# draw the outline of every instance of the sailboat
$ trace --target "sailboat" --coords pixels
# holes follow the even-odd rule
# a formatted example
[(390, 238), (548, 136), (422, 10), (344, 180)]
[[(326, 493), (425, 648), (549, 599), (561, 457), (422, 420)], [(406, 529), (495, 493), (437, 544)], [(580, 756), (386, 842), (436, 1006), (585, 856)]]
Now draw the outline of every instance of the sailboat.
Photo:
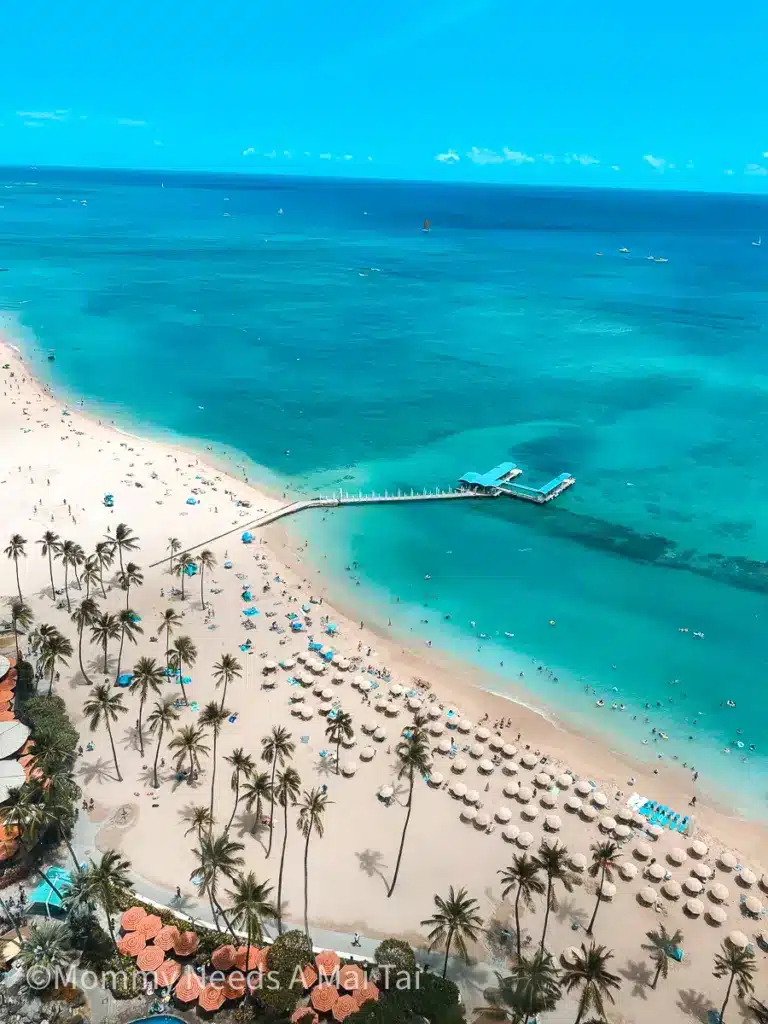
[(757, 241), (752, 241), (752, 246), (756, 247), (760, 247), (762, 244), (762, 238), (763, 237), (759, 236)]
[(425, 219), (422, 230), (425, 232), (429, 232), (430, 230), (430, 223), (428, 219)]

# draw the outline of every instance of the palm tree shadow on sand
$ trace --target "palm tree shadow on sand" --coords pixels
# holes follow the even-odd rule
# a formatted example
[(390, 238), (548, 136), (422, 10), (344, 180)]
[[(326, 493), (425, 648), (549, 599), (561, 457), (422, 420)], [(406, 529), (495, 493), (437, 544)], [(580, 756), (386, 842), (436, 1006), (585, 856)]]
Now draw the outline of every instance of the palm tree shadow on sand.
[(336, 768), (330, 757), (319, 757), (315, 763), (315, 769), (318, 776), (328, 778), (337, 776)]
[(100, 758), (95, 762), (81, 764), (76, 773), (86, 785), (93, 782), (97, 782), (101, 783), (109, 781), (115, 781), (115, 774), (114, 763), (111, 759)]
[(679, 990), (678, 995), (677, 1007), (686, 1015), (702, 1024), (708, 1024), (709, 1016), (709, 1012), (713, 1007), (712, 1002), (704, 995), (691, 989)]
[(576, 904), (575, 900), (571, 898), (566, 897), (558, 899), (558, 905), (555, 914), (557, 920), (561, 923), (575, 922), (582, 928), (586, 928), (589, 919), (589, 915), (586, 910)]
[(648, 964), (642, 961), (637, 961), (628, 960), (627, 964), (623, 968), (619, 968), (618, 973), (633, 984), (631, 995), (647, 1001), (648, 994), (653, 978), (653, 972)]
[(387, 866), (383, 859), (382, 854), (378, 851), (367, 849), (363, 851), (356, 853), (360, 869), (370, 878), (376, 877), (380, 878), (386, 891), (389, 887), (389, 881), (384, 873), (384, 869)]

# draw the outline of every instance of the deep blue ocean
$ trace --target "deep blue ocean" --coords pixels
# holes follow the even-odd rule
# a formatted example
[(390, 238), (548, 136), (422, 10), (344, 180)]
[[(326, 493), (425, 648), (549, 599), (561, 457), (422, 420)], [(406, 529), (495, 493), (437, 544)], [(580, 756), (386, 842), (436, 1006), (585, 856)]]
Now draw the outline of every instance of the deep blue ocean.
[[(759, 197), (714, 195), (25, 169), (0, 171), (0, 309), (43, 375), (129, 426), (236, 448), (286, 488), (313, 493), (339, 488), (451, 485), (462, 472), (513, 460), (536, 485), (565, 470), (576, 475), (577, 485), (546, 509), (506, 500), (338, 511), (293, 524), (370, 620), (456, 653), (497, 674), (492, 686), (610, 735), (615, 747), (697, 764), (704, 785), (749, 812), (768, 811), (768, 610), (768, 357), (768, 200)], [(609, 707), (599, 712), (585, 686), (595, 687)], [(670, 739), (653, 744), (653, 728), (665, 729)], [(55, 348), (54, 365), (40, 354)]]

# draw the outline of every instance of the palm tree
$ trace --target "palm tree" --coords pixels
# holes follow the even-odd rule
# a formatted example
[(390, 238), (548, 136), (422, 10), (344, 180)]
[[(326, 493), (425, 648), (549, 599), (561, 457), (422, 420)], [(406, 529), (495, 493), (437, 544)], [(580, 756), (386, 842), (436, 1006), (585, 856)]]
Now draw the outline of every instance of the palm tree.
[(336, 773), (339, 774), (340, 768), (339, 760), (340, 746), (344, 739), (350, 740), (354, 734), (351, 715), (340, 710), (336, 714), (335, 718), (329, 721), (326, 727), (325, 734), (330, 743), (336, 743)]
[(683, 934), (678, 928), (672, 936), (668, 934), (663, 924), (659, 924), (658, 928), (646, 933), (650, 943), (642, 944), (642, 948), (649, 953), (652, 960), (656, 967), (656, 971), (651, 988), (656, 989), (660, 975), (666, 980), (669, 972), (669, 954), (671, 950), (681, 945), (683, 941)]
[(588, 949), (583, 942), (580, 950), (576, 955), (574, 963), (563, 970), (562, 983), (566, 991), (570, 993), (575, 990), (582, 989), (575, 1024), (580, 1024), (585, 1012), (594, 1008), (602, 1018), (605, 1014), (605, 999), (613, 1004), (615, 1000), (612, 991), (618, 989), (621, 983), (619, 977), (608, 970), (607, 965), (614, 954), (604, 946), (592, 942)]
[(90, 876), (90, 886), (94, 897), (100, 905), (106, 917), (111, 938), (117, 949), (117, 945), (112, 918), (126, 897), (130, 895), (131, 887), (129, 873), (131, 866), (129, 861), (125, 859), (117, 852), (110, 849), (103, 853), (97, 865), (91, 858), (87, 870)]
[(527, 1024), (531, 1018), (554, 1009), (561, 996), (559, 981), (559, 972), (550, 954), (538, 950), (531, 956), (520, 956), (516, 964), (512, 966), (510, 976), (500, 980), (500, 991), (504, 1003), (508, 1005), (517, 1016), (522, 1015), (522, 1024)]
[(183, 680), (184, 672), (185, 667), (193, 667), (197, 657), (197, 649), (191, 638), (187, 636), (180, 636), (175, 640), (172, 648), (179, 671), (182, 693), (186, 705), (188, 706), (189, 704)]
[(120, 630), (120, 642), (116, 669), (115, 682), (119, 680), (124, 641), (126, 638), (135, 645), (137, 644), (136, 634), (143, 634), (143, 629), (138, 623), (138, 616), (132, 609), (127, 608), (121, 610), (117, 617)]
[(86, 681), (90, 683), (91, 681), (84, 667), (82, 653), (83, 638), (84, 628), (93, 626), (99, 614), (99, 608), (94, 598), (86, 597), (71, 615), (71, 620), (76, 626), (78, 633), (78, 660), (81, 672)]
[(240, 795), (240, 782), (241, 776), (248, 778), (255, 768), (252, 757), (246, 754), (242, 748), (235, 748), (232, 753), (223, 759), (233, 768), (231, 779), (231, 788), (235, 796), (232, 812), (229, 820), (224, 831), (230, 830), (239, 803)]
[(592, 860), (588, 870), (589, 875), (593, 878), (600, 876), (600, 881), (598, 885), (595, 907), (587, 930), (587, 935), (591, 935), (601, 900), (602, 886), (606, 878), (611, 882), (614, 870), (618, 868), (619, 858), (619, 849), (615, 842), (609, 840), (592, 844), (591, 848)]
[[(76, 868), (80, 867), (79, 862), (70, 842), (70, 833), (75, 821), (75, 805), (82, 792), (74, 780), (70, 766), (61, 764), (53, 764), (48, 760), (43, 779), (32, 778), (28, 784), (31, 794), (30, 798), (41, 808), (44, 830), (50, 827), (55, 827), (61, 839), (65, 843)], [(34, 761), (36, 768), (46, 761), (35, 755)]]
[(200, 583), (201, 607), (205, 607), (204, 594), (204, 573), (206, 569), (213, 570), (218, 563), (212, 551), (205, 549), (198, 554), (198, 561), (200, 572)]
[(230, 711), (215, 702), (209, 702), (205, 707), (199, 718), (199, 723), (202, 728), (210, 727), (213, 739), (213, 749), (212, 754), (211, 777), (210, 811), (213, 819), (217, 746), (219, 734), (224, 723), (230, 715)]
[(446, 977), (449, 954), (454, 937), (460, 953), (464, 960), (468, 960), (466, 940), (476, 941), (483, 923), (482, 918), (476, 913), (479, 908), (476, 899), (468, 897), (466, 889), (462, 887), (457, 893), (451, 885), (447, 900), (435, 894), (433, 898), (437, 910), (433, 916), (420, 922), (422, 926), (432, 928), (428, 935), (430, 951), (439, 945), (445, 945), (445, 956), (442, 977)]
[(314, 788), (310, 791), (305, 791), (302, 802), (299, 806), (299, 812), (296, 826), (305, 838), (304, 863), (304, 914), (305, 932), (309, 937), (308, 922), (308, 853), (310, 839), (313, 829), (319, 838), (323, 838), (324, 830), (323, 816), (329, 802), (326, 793), (319, 789)]
[[(31, 800), (32, 793), (27, 785), (22, 787), (9, 787), (5, 801), (0, 807), (0, 822), (7, 831), (16, 831), (20, 842), (25, 852), (29, 856), (38, 837), (50, 823), (43, 816), (41, 806)], [(61, 893), (54, 882), (33, 858), (32, 863), (32, 870), (49, 885), (52, 891), (61, 898)]]
[(413, 793), (415, 778), (423, 776), (426, 772), (429, 758), (429, 749), (427, 737), (419, 726), (415, 726), (411, 731), (411, 735), (398, 746), (397, 753), (399, 763), (397, 778), (401, 779), (407, 776), (409, 785), (409, 791), (407, 805), (407, 811), (402, 834), (393, 879), (386, 896), (392, 897), (397, 880), (403, 851), (406, 834), (412, 811)]
[(14, 633), (17, 661), (21, 659), (19, 643), (19, 631), (27, 632), (34, 619), (34, 615), (30, 607), (24, 603), (21, 599), (12, 599), (10, 609), (12, 625)]
[(169, 749), (175, 751), (176, 767), (177, 771), (181, 770), (185, 759), (189, 756), (190, 766), (187, 778), (187, 784), (192, 784), (196, 767), (199, 769), (200, 758), (208, 755), (209, 749), (203, 740), (203, 733), (202, 728), (193, 726), (184, 726), (178, 731), (169, 744)]
[(178, 720), (179, 714), (175, 707), (174, 698), (168, 697), (164, 700), (155, 702), (154, 709), (148, 718), (149, 731), (153, 734), (157, 731), (158, 739), (153, 768), (153, 788), (159, 788), (158, 775), (158, 760), (162, 742), (163, 734), (166, 729), (172, 730), (174, 722)]
[(114, 544), (118, 551), (119, 560), (121, 572), (123, 571), (123, 552), (135, 551), (138, 546), (138, 538), (133, 534), (131, 529), (125, 523), (119, 523), (115, 531)]
[(130, 590), (131, 586), (141, 587), (144, 582), (144, 577), (140, 567), (132, 562), (128, 562), (118, 575), (118, 581), (121, 587), (125, 590), (126, 596), (126, 610), (129, 606)]
[(99, 567), (99, 580), (102, 592), (103, 598), (107, 598), (103, 580), (103, 573), (105, 568), (110, 568), (114, 561), (114, 544), (110, 541), (107, 540), (98, 542), (95, 546), (95, 554)]
[(173, 558), (175, 553), (181, 549), (181, 543), (176, 537), (169, 537), (167, 545), (171, 553), (170, 556), (170, 571), (173, 575)]
[(117, 781), (122, 781), (114, 741), (112, 734), (111, 724), (118, 721), (119, 716), (126, 713), (127, 709), (123, 703), (122, 695), (113, 693), (107, 684), (101, 684), (92, 688), (89, 694), (89, 698), (84, 705), (84, 714), (88, 718), (91, 731), (95, 731), (103, 720), (106, 725), (111, 745), (117, 777)]
[(512, 865), (498, 872), (502, 877), (502, 899), (506, 899), (512, 889), (516, 890), (514, 906), (516, 930), (517, 952), (518, 960), (521, 956), (521, 932), (519, 914), (519, 906), (521, 899), (529, 911), (533, 911), (534, 907), (533, 895), (542, 895), (546, 889), (540, 876), (541, 864), (526, 853), (514, 856)]
[(540, 942), (540, 951), (543, 952), (548, 925), (550, 910), (557, 907), (555, 884), (559, 881), (568, 892), (572, 891), (574, 883), (573, 876), (567, 865), (567, 849), (559, 844), (551, 846), (542, 842), (534, 859), (539, 867), (545, 872), (547, 879), (547, 888), (544, 925)]
[(192, 851), (200, 864), (191, 877), (208, 896), (214, 921), (217, 922), (217, 912), (221, 914), (234, 938), (233, 930), (217, 899), (217, 880), (220, 873), (232, 881), (243, 866), (244, 861), (241, 852), (244, 848), (243, 844), (230, 839), (227, 832), (214, 838), (210, 832), (203, 836), (199, 848)]
[(750, 1005), (750, 1009), (753, 1015), (756, 1024), (768, 1024), (768, 1005), (758, 1000), (753, 999)]
[(20, 967), (24, 975), (32, 971), (31, 977), (41, 979), (48, 978), (48, 983), (42, 987), (47, 988), (57, 982), (76, 961), (78, 954), (72, 944), (72, 934), (68, 925), (63, 921), (46, 920), (30, 925), (28, 937), (23, 940), (16, 964)]
[(728, 986), (719, 1017), (720, 1024), (724, 1024), (726, 1009), (730, 998), (732, 987), (735, 980), (738, 997), (743, 1000), (754, 991), (753, 979), (758, 967), (754, 952), (747, 948), (739, 949), (727, 942), (722, 942), (721, 951), (714, 956), (714, 976), (718, 978), (728, 978)]
[(283, 726), (274, 726), (270, 734), (262, 738), (262, 759), (272, 764), (271, 775), (270, 822), (268, 848), (265, 856), (270, 857), (272, 845), (275, 792), (275, 775), (278, 762), (283, 768), (287, 760), (291, 759), (295, 750), (295, 745), (291, 739), (291, 734)]
[(81, 581), (78, 575), (78, 567), (84, 565), (86, 558), (85, 553), (81, 545), (77, 543), (73, 543), (71, 549), (71, 565), (72, 565), (78, 589), (82, 589)]
[(154, 658), (142, 656), (138, 660), (133, 670), (132, 678), (129, 688), (130, 694), (139, 693), (140, 699), (138, 721), (138, 729), (141, 757), (144, 757), (142, 722), (143, 708), (149, 693), (160, 694), (162, 682), (164, 678), (163, 671), (156, 663)]
[(98, 560), (95, 555), (91, 555), (86, 558), (81, 579), (85, 582), (86, 588), (86, 599), (90, 597), (91, 589), (95, 589), (100, 580), (100, 569)]
[(50, 582), (51, 582), (51, 599), (55, 601), (55, 588), (52, 567), (53, 556), (58, 554), (60, 546), (60, 539), (58, 534), (48, 529), (37, 542), (41, 547), (41, 555), (48, 558)]
[(185, 581), (189, 574), (188, 570), (190, 566), (194, 565), (194, 561), (189, 552), (182, 552), (179, 557), (174, 571), (176, 575), (180, 577), (181, 583), (181, 599), (185, 601)]
[(263, 942), (263, 931), (262, 922), (264, 917), (276, 918), (277, 914), (275, 904), (271, 901), (272, 886), (267, 882), (259, 882), (252, 871), (245, 875), (241, 872), (235, 879), (233, 887), (227, 894), (231, 902), (230, 910), (233, 926), (245, 929), (247, 934), (247, 945), (248, 951), (254, 943), (260, 947)]
[(184, 833), (185, 837), (195, 832), (198, 840), (198, 844), (202, 844), (204, 834), (210, 832), (213, 824), (208, 807), (200, 805), (187, 809), (184, 813), (184, 817), (189, 826)]
[(157, 631), (158, 638), (162, 632), (165, 631), (166, 637), (166, 667), (169, 667), (169, 660), (171, 651), (170, 644), (170, 638), (171, 632), (177, 628), (182, 622), (181, 616), (172, 608), (167, 608), (164, 613)]
[(96, 618), (91, 627), (91, 638), (93, 643), (101, 645), (103, 650), (103, 671), (106, 675), (108, 669), (108, 643), (120, 636), (121, 629), (119, 618), (112, 613), (102, 612)]
[(213, 674), (217, 689), (223, 682), (223, 691), (221, 699), (221, 706), (223, 707), (225, 703), (228, 685), (233, 679), (242, 677), (242, 667), (237, 658), (229, 654), (223, 654), (219, 662), (214, 665), (214, 670)]
[(277, 916), (278, 932), (282, 935), (282, 888), (285, 857), (288, 833), (288, 804), (295, 805), (300, 794), (301, 778), (293, 767), (289, 766), (282, 771), (278, 773), (275, 788), (270, 782), (270, 793), (275, 795), (271, 798), (278, 800), (283, 810), (284, 829), (278, 880)]
[(4, 550), (5, 555), (10, 559), (14, 561), (19, 601), (23, 603), (23, 598), (20, 585), (18, 562), (20, 557), (26, 557), (25, 546), (27, 542), (20, 534), (13, 534), (8, 545)]
[(243, 786), (243, 798), (248, 812), (251, 813), (255, 803), (256, 811), (251, 831), (254, 835), (257, 827), (262, 821), (262, 801), (272, 799), (272, 785), (269, 773), (253, 771), (246, 779)]
[(68, 658), (72, 656), (73, 650), (71, 642), (56, 629), (45, 636), (41, 648), (41, 663), (45, 671), (50, 671), (48, 696), (51, 696), (55, 672), (57, 664), (68, 665)]
[(54, 558), (61, 559), (64, 569), (64, 586), (68, 612), (71, 612), (71, 605), (68, 587), (68, 577), (69, 567), (74, 564), (75, 554), (75, 544), (70, 540), (65, 540), (58, 545), (54, 552)]

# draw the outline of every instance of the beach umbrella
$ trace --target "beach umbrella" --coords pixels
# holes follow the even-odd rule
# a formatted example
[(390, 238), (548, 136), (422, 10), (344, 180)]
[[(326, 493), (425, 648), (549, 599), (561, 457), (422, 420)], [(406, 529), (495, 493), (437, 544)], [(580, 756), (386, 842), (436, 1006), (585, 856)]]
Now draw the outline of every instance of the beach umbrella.
[(608, 802), (607, 796), (601, 791), (593, 792), (591, 799), (595, 806), (602, 808), (606, 806)]
[(397, 716), (400, 712), (400, 708), (395, 702), (390, 700), (386, 703), (385, 712), (388, 716), (393, 717)]
[(341, 967), (339, 973), (339, 983), (341, 987), (348, 991), (356, 991), (364, 985), (366, 980), (364, 970), (358, 964), (346, 964)]
[(561, 959), (566, 966), (573, 966), (578, 963), (582, 956), (582, 951), (578, 948), (573, 946), (569, 946), (561, 953)]
[(748, 913), (757, 916), (762, 914), (763, 910), (763, 906), (760, 900), (753, 895), (749, 895), (744, 900), (743, 906)]
[(388, 800), (392, 798), (394, 791), (393, 787), (390, 785), (383, 785), (378, 792), (379, 797), (384, 800)]
[(461, 782), (453, 782), (451, 786), (451, 791), (455, 797), (462, 798), (466, 795), (467, 791), (467, 787), (465, 783)]
[(489, 746), (491, 750), (496, 751), (500, 751), (503, 746), (503, 742), (502, 738), (498, 736), (495, 736), (490, 739)]
[(648, 877), (654, 881), (661, 881), (664, 877), (666, 872), (663, 866), (656, 861), (648, 866), (647, 871)]
[(449, 753), (452, 748), (452, 744), (450, 739), (444, 738), (439, 742), (438, 747), (438, 751), (443, 754)]
[(520, 785), (517, 794), (518, 800), (522, 803), (526, 803), (533, 799), (534, 791), (530, 786)]
[(366, 1002), (373, 1001), (378, 1001), (379, 997), (379, 990), (377, 986), (371, 982), (367, 982), (355, 991), (353, 995), (358, 1008), (363, 1006)]
[(409, 710), (416, 712), (422, 707), (422, 702), (417, 698), (413, 697), (408, 700), (407, 707), (408, 705)]
[(695, 898), (691, 898), (686, 901), (684, 905), (684, 910), (693, 917), (698, 917), (703, 913), (705, 908), (703, 903), (699, 900)]
[(326, 687), (322, 689), (320, 696), (325, 701), (329, 701), (333, 699), (333, 691), (329, 688)]
[(503, 794), (508, 797), (512, 797), (516, 796), (519, 790), (520, 786), (518, 782), (513, 780), (506, 783), (503, 788)]
[(304, 652), (296, 654), (296, 660), (300, 663), (304, 664), (307, 660), (308, 655)]
[(544, 835), (541, 840), (541, 846), (551, 849), (564, 849), (564, 845), (561, 841), (559, 837), (550, 835)]
[(452, 765), (452, 771), (457, 773), (461, 773), (465, 771), (467, 767), (467, 762), (461, 758), (457, 758)]
[(346, 658), (342, 658), (337, 662), (337, 666), (342, 672), (349, 670), (349, 662)]
[(381, 742), (387, 738), (387, 731), (383, 727), (379, 726), (373, 731), (373, 737), (375, 741)]
[(747, 937), (742, 931), (732, 931), (728, 936), (728, 943), (737, 949), (745, 949), (749, 942)]
[(360, 749), (359, 755), (361, 760), (366, 761), (372, 760), (375, 755), (375, 752), (373, 748), (369, 746), (365, 746)]
[(664, 828), (658, 825), (652, 825), (647, 827), (647, 833), (651, 839), (656, 840), (664, 834)]
[(460, 813), (461, 818), (467, 821), (474, 821), (477, 815), (477, 808), (473, 806), (469, 805), (470, 806), (465, 805), (462, 809)]
[(689, 894), (696, 896), (702, 892), (704, 888), (703, 884), (697, 877), (689, 877), (684, 880), (683, 887)]
[(465, 797), (465, 801), (469, 804), (477, 804), (480, 798), (478, 791), (472, 789), (467, 792)]
[(340, 685), (344, 683), (344, 679), (343, 675), (339, 674), (334, 674), (331, 678), (331, 682), (335, 685)]
[(299, 716), (302, 720), (308, 721), (313, 718), (313, 713), (311, 709), (304, 706), (299, 712)]
[(474, 744), (470, 749), (470, 755), (474, 758), (480, 758), (484, 756), (485, 751), (482, 745), (478, 744)]
[(602, 883), (600, 890), (600, 896), (605, 899), (609, 900), (613, 898), (616, 894), (617, 889), (615, 884), (607, 880)]
[(584, 819), (588, 821), (594, 821), (597, 817), (597, 811), (594, 807), (584, 804), (581, 810), (581, 814)]
[(662, 892), (669, 898), (675, 900), (679, 899), (682, 894), (682, 889), (679, 883), (675, 879), (671, 879), (662, 884)]
[(363, 679), (358, 685), (359, 690), (364, 693), (366, 693), (370, 691), (372, 685), (367, 679)]
[(557, 802), (557, 794), (552, 792), (547, 791), (542, 794), (540, 801), (542, 806), (549, 808), (556, 806)]
[(473, 724), (470, 720), (466, 719), (460, 719), (457, 724), (458, 731), (464, 734), (468, 734), (472, 732)]
[(600, 828), (605, 831), (613, 831), (617, 824), (614, 818), (609, 816), (605, 816), (600, 820), (599, 825)]
[(632, 816), (632, 826), (638, 828), (644, 828), (647, 823), (646, 819), (641, 815), (635, 811)]
[(506, 841), (511, 842), (515, 840), (521, 832), (518, 826), (511, 824), (505, 827), (502, 832), (502, 836)]
[(377, 723), (369, 721), (366, 721), (361, 724), (361, 728), (364, 733), (371, 734), (375, 731), (377, 727)]
[(198, 995), (198, 1006), (206, 1012), (214, 1012), (222, 1006), (225, 1000), (225, 996), (223, 986), (210, 983), (204, 986)]
[(439, 720), (442, 716), (442, 711), (437, 705), (432, 705), (429, 709), (427, 714), (429, 719), (434, 720)]
[(709, 892), (710, 898), (721, 903), (727, 899), (729, 895), (729, 891), (727, 887), (721, 883), (716, 882), (710, 887)]
[(317, 709), (319, 715), (323, 716), (327, 716), (331, 711), (333, 706), (331, 702), (329, 701), (320, 704)]
[(237, 947), (236, 956), (236, 967), (241, 971), (254, 971), (258, 969), (267, 970), (266, 955), (266, 949), (263, 950), (255, 946), (248, 947), (242, 945)]
[(132, 931), (136, 930), (138, 925), (142, 919), (146, 917), (147, 913), (144, 907), (136, 905), (123, 912), (120, 922), (120, 927), (125, 931)]
[(228, 975), (226, 979), (223, 988), (223, 992), (225, 1000), (235, 1000), (240, 998), (245, 995), (247, 984), (247, 980), (245, 974), (239, 969)]
[(514, 757), (517, 751), (517, 748), (510, 744), (506, 743), (502, 746), (501, 751), (502, 755), (507, 758), (511, 758)]
[(332, 950), (326, 949), (317, 954), (315, 958), (315, 965), (318, 972), (318, 977), (324, 976), (329, 979), (340, 966), (340, 959), (337, 953)]
[(550, 814), (545, 816), (544, 823), (545, 827), (551, 831), (559, 831), (561, 827), (561, 820), (559, 816), (554, 814)]
[(478, 771), (488, 774), (492, 773), (494, 770), (494, 765), (490, 760), (486, 759), (482, 759), (478, 765)]
[(521, 810), (521, 815), (529, 820), (534, 820), (539, 815), (540, 809), (536, 804), (531, 804), (524, 806)]
[(163, 950), (168, 951), (172, 949), (176, 940), (179, 935), (179, 930), (176, 926), (170, 925), (165, 925), (158, 933), (154, 940), (154, 945)]
[(628, 808), (619, 808), (615, 813), (616, 820), (622, 823), (627, 824), (631, 823), (633, 814)]
[(691, 869), (693, 874), (703, 880), (707, 880), (712, 877), (713, 871), (707, 864), (701, 863), (699, 864), (695, 864)]
[(475, 827), (482, 829), (486, 829), (490, 823), (490, 819), (487, 813), (481, 812), (477, 814), (474, 820)]
[(545, 772), (540, 772), (535, 776), (534, 781), (536, 785), (542, 788), (547, 788), (551, 784), (552, 780), (551, 776)]
[(625, 824), (617, 824), (614, 830), (615, 836), (620, 839), (624, 839), (628, 838), (631, 834), (631, 830), (629, 826)]
[(286, 670), (289, 670), (295, 667), (295, 662), (293, 658), (287, 658), (282, 660), (281, 667)]
[(141, 932), (147, 940), (152, 939), (157, 936), (163, 927), (161, 918), (155, 914), (148, 914), (139, 920), (137, 925), (136, 930)]
[(189, 1003), (198, 999), (202, 986), (198, 976), (191, 970), (187, 970), (182, 974), (175, 987), (174, 992), (174, 996), (179, 1000), (183, 1002)]
[(139, 932), (133, 931), (125, 934), (118, 942), (118, 949), (124, 955), (133, 957), (137, 957), (142, 950), (146, 947), (146, 940), (143, 934)]
[(276, 681), (273, 677), (268, 679), (264, 679), (261, 684), (263, 689), (270, 689), (276, 685)]
[(526, 849), (531, 846), (534, 841), (534, 837), (530, 832), (524, 831), (517, 836), (517, 843), (521, 848)]
[(667, 858), (672, 864), (679, 865), (683, 864), (687, 859), (687, 854), (681, 847), (675, 847), (668, 852)]
[(480, 726), (476, 731), (475, 736), (479, 741), (484, 742), (488, 740), (490, 736), (490, 732), (486, 727)]
[(709, 918), (710, 922), (717, 926), (722, 925), (727, 919), (727, 913), (721, 906), (715, 906), (708, 909), (707, 916)]
[(573, 783), (573, 778), (570, 774), (564, 773), (558, 776), (556, 780), (557, 786), (561, 789), (568, 789)]
[(538, 764), (538, 757), (531, 753), (526, 753), (521, 757), (521, 762), (524, 767), (531, 769)]
[(318, 979), (318, 973), (312, 965), (305, 965), (300, 972), (300, 978), (304, 989), (307, 990), (311, 989)]
[(566, 809), (573, 812), (577, 812), (582, 809), (582, 801), (578, 797), (574, 796), (569, 796), (565, 801), (565, 805)]
[(631, 880), (636, 877), (638, 870), (637, 866), (631, 862), (624, 862), (619, 867), (619, 874), (626, 880)]
[(445, 727), (441, 721), (438, 721), (431, 724), (429, 730), (430, 734), (436, 737), (442, 735), (444, 731)]
[(268, 660), (264, 662), (263, 669), (264, 672), (271, 672), (277, 670), (277, 665), (274, 661)]
[(164, 951), (159, 947), (152, 945), (148, 945), (139, 953), (136, 962), (139, 969), (146, 972), (151, 972), (157, 970), (163, 962), (165, 958)]
[(176, 954), (183, 957), (190, 956), (198, 950), (199, 938), (195, 931), (189, 930), (180, 932), (178, 939), (175, 939), (173, 947)]
[(428, 780), (431, 785), (435, 786), (439, 786), (443, 783), (444, 779), (443, 773), (437, 772), (432, 772)]
[(582, 779), (577, 782), (575, 786), (575, 791), (581, 796), (587, 796), (592, 792), (592, 788), (591, 784), (587, 781)]
[(172, 987), (179, 977), (181, 973), (181, 965), (175, 959), (166, 959), (160, 966), (155, 973), (155, 977), (156, 985), (160, 988), (168, 988)]
[(508, 823), (511, 819), (512, 814), (510, 809), (505, 806), (501, 806), (496, 812), (495, 816), (498, 822), (504, 824)]
[(234, 967), (236, 962), (237, 950), (232, 944), (225, 944), (214, 949), (211, 955), (211, 961), (214, 968), (220, 971), (227, 971)]
[(757, 880), (756, 874), (750, 868), (744, 868), (736, 875), (736, 879), (744, 886), (749, 888), (755, 884)]
[(352, 995), (341, 995), (334, 1003), (332, 1009), (332, 1015), (335, 1020), (342, 1021), (358, 1010), (358, 1006)]
[(389, 689), (390, 694), (394, 697), (398, 697), (402, 695), (403, 691), (403, 687), (399, 684), (392, 684)]
[(735, 869), (738, 862), (736, 856), (730, 851), (723, 851), (718, 858), (718, 863), (721, 868), (729, 871)]
[(644, 903), (648, 905), (654, 904), (658, 898), (658, 894), (655, 889), (649, 886), (646, 886), (639, 891), (638, 898)]
[(341, 766), (341, 773), (346, 777), (352, 777), (356, 772), (356, 764), (353, 762), (347, 762)]

